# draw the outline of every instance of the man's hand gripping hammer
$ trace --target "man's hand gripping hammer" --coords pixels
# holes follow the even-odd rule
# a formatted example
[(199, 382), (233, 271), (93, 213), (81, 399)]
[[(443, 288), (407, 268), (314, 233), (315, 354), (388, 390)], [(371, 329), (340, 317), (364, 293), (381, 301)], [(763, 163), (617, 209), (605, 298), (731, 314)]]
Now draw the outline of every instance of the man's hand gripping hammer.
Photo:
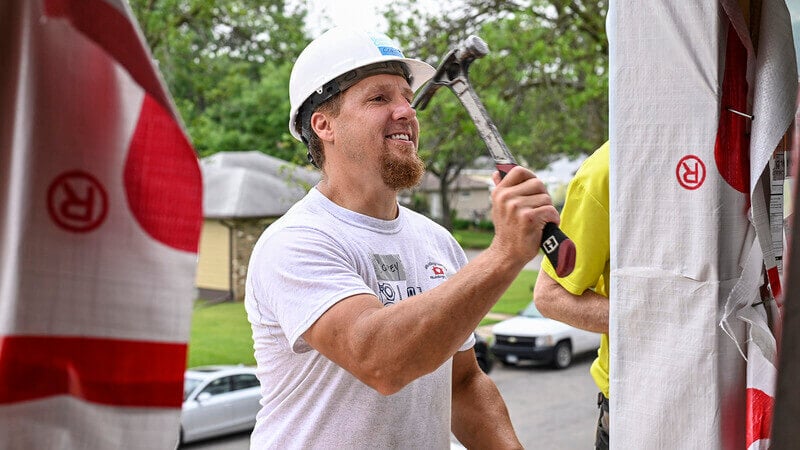
[[(468, 68), (475, 59), (488, 55), (489, 47), (479, 36), (471, 35), (444, 56), (442, 61), (432, 79), (427, 82), (414, 99), (411, 106), (418, 110), (424, 110), (433, 95), (441, 86), (447, 86), (452, 90), (461, 102), (474, 122), (481, 137), (485, 142), (501, 176), (505, 176), (517, 163), (488, 114), (484, 106), (472, 87), (468, 77)], [(544, 227), (540, 246), (554, 267), (558, 276), (563, 277), (571, 273), (575, 265), (576, 253), (574, 243), (553, 223), (547, 223)]]

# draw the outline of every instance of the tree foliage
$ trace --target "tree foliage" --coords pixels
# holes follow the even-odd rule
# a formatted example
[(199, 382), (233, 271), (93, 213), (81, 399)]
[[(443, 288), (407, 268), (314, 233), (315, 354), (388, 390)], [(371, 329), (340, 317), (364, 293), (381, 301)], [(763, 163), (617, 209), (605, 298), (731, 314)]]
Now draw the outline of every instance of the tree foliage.
[(288, 133), (287, 126), (289, 109), (288, 82), (292, 62), (309, 41), (304, 30), (306, 13), (302, 8), (292, 9), (285, 0), (129, 0), (132, 8), (184, 121), (196, 149), (203, 156), (219, 151), (236, 150), (258, 150), (287, 160), (302, 161), (300, 145)]
[[(607, 0), (452, 0), (428, 12), (429, 3), (412, 0), (398, 0), (387, 8), (388, 34), (400, 40), (407, 56), (423, 58), (436, 67), (440, 57), (468, 34), (478, 34), (490, 45), (490, 54), (472, 64), (469, 78), (518, 162), (535, 170), (543, 167), (562, 155), (573, 156), (591, 151), (607, 138), (607, 46), (604, 24)], [(305, 2), (286, 0), (129, 0), (194, 144), (201, 157), (219, 151), (255, 149), (297, 163), (305, 163), (305, 148), (288, 134), (288, 82), (292, 63), (307, 43)], [(422, 124), (421, 153), (430, 171), (439, 177), (441, 198), (447, 202), (451, 185), (464, 168), (472, 167), (488, 153), (464, 109), (452, 94), (443, 89), (419, 115)], [(445, 226), (450, 226), (450, 207), (443, 204)]]
[[(489, 55), (474, 62), (470, 69), (470, 80), (508, 146), (521, 163), (533, 169), (543, 168), (559, 157), (591, 152), (607, 138), (608, 103), (607, 98), (607, 42), (605, 32), (606, 0), (530, 0), (506, 1), (464, 0), (451, 2), (447, 9), (430, 14), (414, 0), (404, 0), (391, 6), (387, 15), (390, 21), (390, 34), (402, 41), (407, 53), (426, 60), (436, 67), (441, 56), (470, 34), (476, 34), (486, 41), (491, 49)], [(449, 188), (464, 168), (472, 166), (487, 151), (465, 110), (452, 93), (440, 91), (425, 110), (418, 113), (422, 125), (421, 152), (430, 171), (439, 177), (441, 198), (447, 202)], [(449, 226), (449, 214), (444, 214), (444, 225)], [(449, 211), (449, 205), (445, 203), (442, 210)]]

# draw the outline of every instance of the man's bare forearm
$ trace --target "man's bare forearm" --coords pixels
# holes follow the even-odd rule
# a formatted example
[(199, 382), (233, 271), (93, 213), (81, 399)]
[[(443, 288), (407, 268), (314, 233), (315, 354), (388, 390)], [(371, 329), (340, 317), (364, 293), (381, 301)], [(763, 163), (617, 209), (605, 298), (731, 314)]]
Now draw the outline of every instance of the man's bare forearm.
[[(494, 382), (485, 374), (478, 369), (475, 360), (474, 351), (458, 352), (454, 357), (454, 370), (452, 420), (452, 430), (457, 439), (466, 447), (470, 449), (519, 449), (523, 448), (517, 437), (512, 425), (508, 411), (504, 401)], [(476, 369), (467, 371), (465, 376), (459, 379), (458, 368), (459, 364), (474, 365)], [(473, 361), (466, 361), (469, 357)]]
[(608, 298), (588, 289), (580, 295), (574, 295), (565, 289), (548, 275), (545, 271), (540, 271), (535, 285), (533, 297), (537, 308), (544, 316), (560, 321), (584, 330), (607, 334), (609, 325), (609, 302)]
[(558, 223), (559, 218), (542, 182), (526, 169), (516, 166), (501, 180), (497, 172), (494, 176), (497, 186), (492, 193), (495, 234), (490, 247), (440, 285), (387, 308), (383, 306), (375, 295), (361, 294), (340, 301), (323, 314), (303, 336), (310, 345), (367, 384), (386, 395), (396, 392), (415, 379), (435, 370), (455, 353), (523, 268), (537, 253), (543, 228), (547, 222)]

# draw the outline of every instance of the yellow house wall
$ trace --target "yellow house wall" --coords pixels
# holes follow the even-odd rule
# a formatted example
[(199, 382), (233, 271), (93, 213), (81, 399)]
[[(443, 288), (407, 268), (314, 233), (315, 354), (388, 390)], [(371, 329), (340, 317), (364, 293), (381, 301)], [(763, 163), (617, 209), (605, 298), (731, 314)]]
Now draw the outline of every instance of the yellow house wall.
[(230, 240), (229, 229), (217, 220), (205, 219), (201, 233), (200, 240), (199, 255), (196, 278), (196, 284), (197, 288), (225, 291), (230, 291)]

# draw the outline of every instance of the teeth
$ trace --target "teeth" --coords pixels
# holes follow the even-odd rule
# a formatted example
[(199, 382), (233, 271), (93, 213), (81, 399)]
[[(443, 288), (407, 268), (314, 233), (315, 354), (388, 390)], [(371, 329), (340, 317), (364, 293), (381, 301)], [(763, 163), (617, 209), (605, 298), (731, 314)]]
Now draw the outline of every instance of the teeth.
[(406, 140), (410, 140), (410, 139), (409, 135), (405, 134), (393, 134), (388, 137), (391, 139), (397, 139)]

